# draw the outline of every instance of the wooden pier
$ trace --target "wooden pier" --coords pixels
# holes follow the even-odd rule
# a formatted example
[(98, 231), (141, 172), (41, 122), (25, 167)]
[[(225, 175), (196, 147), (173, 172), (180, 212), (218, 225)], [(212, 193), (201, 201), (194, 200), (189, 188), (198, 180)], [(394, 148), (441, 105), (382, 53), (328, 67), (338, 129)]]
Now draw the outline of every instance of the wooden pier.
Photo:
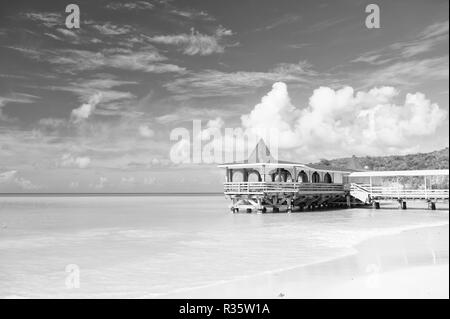
[(247, 212), (251, 211), (266, 212), (270, 209), (274, 212), (283, 211), (289, 212), (306, 209), (311, 209), (341, 205), (348, 205), (345, 198), (348, 193), (343, 184), (298, 183), (292, 182), (229, 182), (224, 184), (224, 194), (233, 201), (230, 209), (234, 212)]
[[(372, 205), (376, 208), (379, 208), (381, 202), (390, 202), (397, 201), (402, 209), (406, 209), (408, 201), (422, 201), (428, 203), (429, 208), (436, 209), (436, 203), (449, 201), (449, 188), (432, 188), (429, 179), (436, 177), (443, 177), (447, 179), (448, 184), (449, 169), (442, 170), (422, 170), (400, 171), (383, 171), (361, 172), (354, 172), (349, 175), (350, 191), (350, 195), (354, 198), (365, 204)], [(421, 188), (408, 188), (398, 183), (399, 178), (405, 178), (405, 177), (423, 179), (424, 182)], [(379, 185), (382, 178), (388, 178), (397, 180), (396, 186), (391, 186)], [(368, 181), (370, 183), (363, 183)]]
[(283, 211), (290, 212), (298, 210), (335, 206), (348, 206), (350, 189), (346, 185), (346, 177), (353, 171), (329, 167), (322, 167), (293, 162), (275, 160), (271, 155), (269, 150), (262, 140), (258, 144), (247, 161), (225, 164), (218, 166), (226, 169), (226, 180), (224, 184), (224, 195), (231, 200), (230, 211), (235, 212), (266, 212), (270, 210), (274, 212)]
[[(269, 211), (276, 212), (283, 211), (287, 212), (330, 207), (351, 207), (357, 205), (371, 205), (376, 208), (380, 208), (380, 202), (391, 201), (397, 201), (403, 209), (407, 208), (406, 201), (426, 201), (431, 209), (435, 209), (438, 201), (448, 202), (449, 196), (448, 186), (444, 189), (437, 189), (427, 184), (428, 178), (432, 176), (448, 177), (448, 170), (398, 171), (372, 172), (321, 166), (276, 160), (272, 157), (269, 150), (261, 139), (247, 161), (223, 164), (218, 167), (225, 168), (224, 195), (231, 201), (230, 208), (231, 212), (257, 212), (264, 213)], [(424, 178), (425, 188), (417, 189), (400, 187), (398, 183), (394, 186), (377, 185), (376, 181), (383, 177), (395, 178), (416, 177)]]

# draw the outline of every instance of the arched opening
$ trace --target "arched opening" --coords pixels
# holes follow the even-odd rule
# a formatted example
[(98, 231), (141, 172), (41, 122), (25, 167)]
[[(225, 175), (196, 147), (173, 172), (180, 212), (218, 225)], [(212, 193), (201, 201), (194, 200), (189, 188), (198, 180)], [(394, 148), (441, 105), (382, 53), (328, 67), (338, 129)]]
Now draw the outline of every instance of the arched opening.
[(277, 182), (292, 182), (292, 177), (289, 171), (285, 169), (276, 169), (271, 175), (271, 177), (272, 181)]
[(285, 181), (284, 178), (283, 174), (280, 169), (280, 171), (276, 171), (276, 172), (272, 174), (272, 181), (277, 182), (283, 182)]
[(312, 183), (320, 183), (320, 175), (316, 172), (315, 171), (312, 175)]
[(259, 172), (255, 170), (253, 170), (248, 172), (248, 182), (258, 182), (262, 181), (261, 177)]
[(308, 176), (305, 171), (302, 170), (299, 174), (297, 178), (297, 182), (302, 183), (307, 183), (308, 181)]
[(292, 177), (290, 173), (288, 171), (286, 175), (285, 173), (285, 180), (286, 182), (290, 182), (294, 181), (292, 179)]
[(234, 173), (233, 171), (232, 177), (232, 181), (235, 182), (242, 182), (244, 181), (244, 177), (243, 172), (239, 171), (235, 171)]
[(328, 173), (327, 172), (324, 176), (324, 183), (331, 183), (333, 182), (332, 179), (331, 175)]

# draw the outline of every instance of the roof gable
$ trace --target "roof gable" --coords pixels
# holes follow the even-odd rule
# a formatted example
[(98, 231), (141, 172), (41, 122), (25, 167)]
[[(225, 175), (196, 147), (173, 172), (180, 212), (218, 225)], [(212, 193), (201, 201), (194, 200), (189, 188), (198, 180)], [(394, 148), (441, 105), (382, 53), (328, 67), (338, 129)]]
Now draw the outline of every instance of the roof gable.
[(246, 162), (249, 163), (276, 163), (277, 161), (271, 154), (270, 150), (265, 143), (263, 139), (260, 139)]

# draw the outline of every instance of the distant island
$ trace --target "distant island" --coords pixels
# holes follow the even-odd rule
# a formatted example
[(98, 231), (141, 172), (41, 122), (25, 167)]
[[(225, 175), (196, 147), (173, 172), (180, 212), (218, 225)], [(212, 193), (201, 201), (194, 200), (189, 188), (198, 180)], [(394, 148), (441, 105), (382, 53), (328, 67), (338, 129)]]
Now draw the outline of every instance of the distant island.
[(420, 153), (404, 155), (380, 156), (351, 157), (328, 160), (326, 159), (322, 159), (317, 163), (311, 163), (316, 165), (358, 169), (363, 169), (379, 171), (384, 170), (412, 170), (435, 169), (449, 169), (449, 147), (444, 148), (444, 149), (427, 153)]

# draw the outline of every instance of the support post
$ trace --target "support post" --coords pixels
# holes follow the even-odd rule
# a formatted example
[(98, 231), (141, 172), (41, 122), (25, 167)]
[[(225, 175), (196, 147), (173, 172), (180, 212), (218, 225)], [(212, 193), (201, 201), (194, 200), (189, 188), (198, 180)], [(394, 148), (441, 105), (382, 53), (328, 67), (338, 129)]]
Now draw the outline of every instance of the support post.
[(425, 199), (428, 200), (427, 189), (427, 176), (424, 176), (425, 188)]
[(346, 199), (347, 207), (349, 208), (353, 207), (351, 205), (351, 200), (350, 195), (346, 195)]
[(257, 209), (258, 213), (262, 213), (263, 211), (262, 201), (261, 198), (258, 198), (257, 201)]
[(292, 211), (291, 198), (289, 198), (291, 197), (287, 198), (287, 213), (292, 213)]

